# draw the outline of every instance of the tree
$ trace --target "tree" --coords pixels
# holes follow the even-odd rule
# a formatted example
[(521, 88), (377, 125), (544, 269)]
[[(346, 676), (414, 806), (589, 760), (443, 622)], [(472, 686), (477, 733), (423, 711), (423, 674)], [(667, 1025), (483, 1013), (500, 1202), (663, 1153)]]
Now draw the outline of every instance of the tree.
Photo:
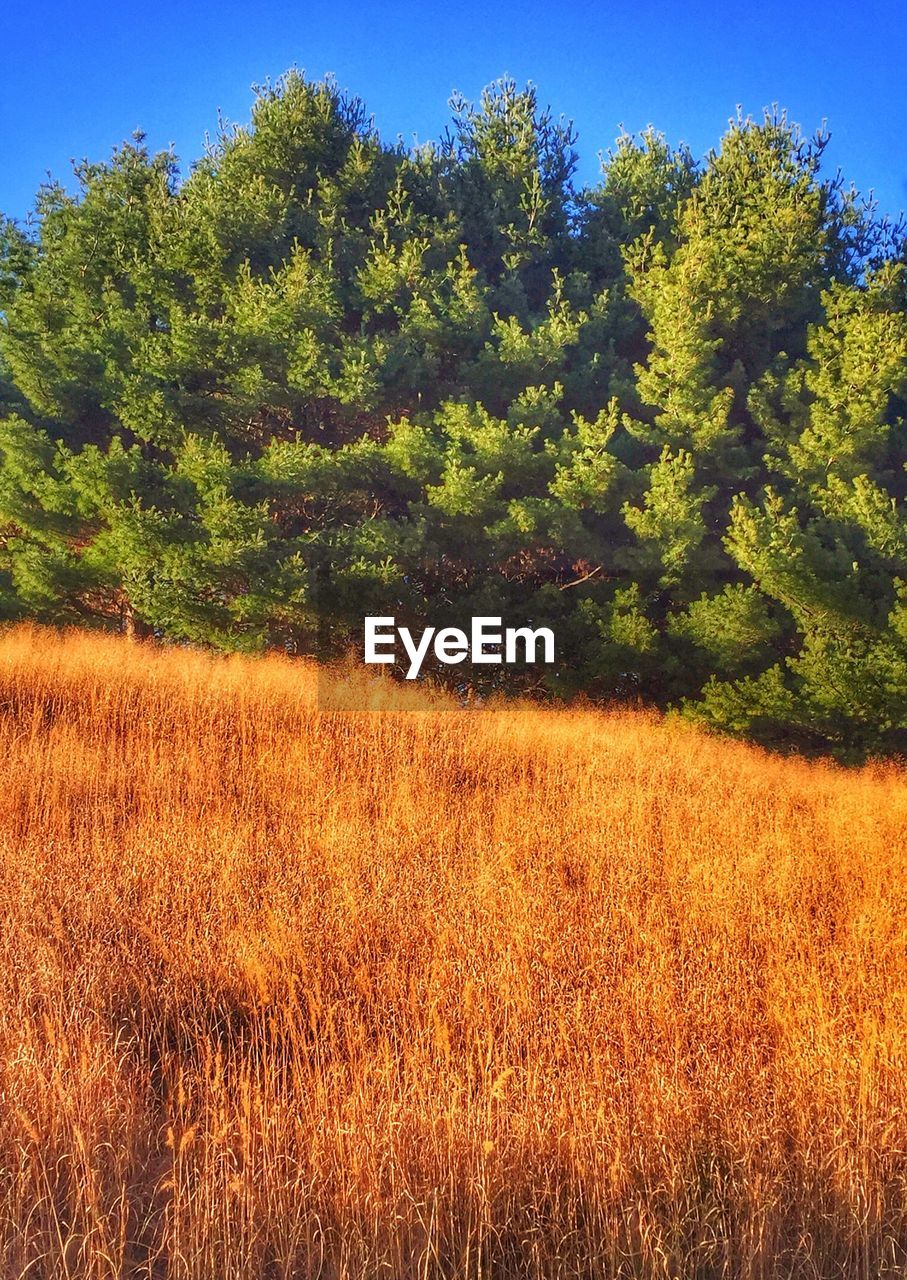
[(848, 756), (907, 748), (907, 264), (903, 232), (821, 168), (827, 135), (805, 138), (782, 112), (732, 120), (720, 147), (700, 161), (653, 130), (619, 137), (594, 188), (577, 191), (574, 128), (541, 106), (535, 89), (500, 80), (475, 105), (455, 96), (451, 126), (440, 142), (409, 150), (381, 140), (361, 100), (294, 72), (258, 90), (248, 126), (219, 125), (213, 144), (183, 178), (171, 153), (153, 155), (138, 135), (103, 162), (77, 165), (75, 195), (52, 183), (40, 190), (31, 223), (0, 222), (0, 615), (104, 626), (220, 647), (337, 655), (357, 640), (366, 614), (393, 614), (405, 625), (459, 625), (479, 613), (555, 629), (559, 651), (553, 669), (476, 669), (467, 678), (483, 688), (644, 699), (729, 732)]

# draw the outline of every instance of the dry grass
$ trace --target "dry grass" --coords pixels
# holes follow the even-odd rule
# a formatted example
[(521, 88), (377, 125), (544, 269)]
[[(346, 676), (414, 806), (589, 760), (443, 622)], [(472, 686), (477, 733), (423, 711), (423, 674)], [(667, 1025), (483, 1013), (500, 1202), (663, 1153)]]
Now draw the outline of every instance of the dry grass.
[(905, 996), (907, 777), (893, 767), (850, 772), (765, 755), (637, 715), (543, 710), (340, 713), (317, 710), (313, 669), (283, 660), (215, 660), (193, 653), (18, 629), (0, 636), (0, 910), (3, 914), (0, 1055), (0, 1243), (2, 1280), (77, 1277), (255, 1278), (580, 1277), (878, 1277), (904, 1274), (907, 1239), (907, 1038)]

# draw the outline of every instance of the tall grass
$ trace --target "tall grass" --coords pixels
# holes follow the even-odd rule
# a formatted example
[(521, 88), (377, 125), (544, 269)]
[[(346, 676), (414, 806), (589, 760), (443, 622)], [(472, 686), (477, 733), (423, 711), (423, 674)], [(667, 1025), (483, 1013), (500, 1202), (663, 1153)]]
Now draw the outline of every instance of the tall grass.
[(0, 1276), (6, 1278), (232, 1278), (635, 1277), (873, 1277), (903, 1275), (907, 1264), (907, 976), (906, 775), (892, 766), (851, 771), (773, 757), (636, 714), (542, 709), (337, 712), (318, 710), (314, 669), (279, 659), (232, 659), (24, 629), (0, 636), (0, 961)]

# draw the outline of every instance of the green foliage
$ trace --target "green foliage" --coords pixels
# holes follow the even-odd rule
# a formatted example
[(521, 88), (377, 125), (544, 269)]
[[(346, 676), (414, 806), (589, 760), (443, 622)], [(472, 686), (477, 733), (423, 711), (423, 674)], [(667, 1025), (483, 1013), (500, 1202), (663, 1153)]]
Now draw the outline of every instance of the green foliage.
[(354, 641), (368, 612), (442, 627), (481, 613), (555, 629), (559, 660), (546, 674), (512, 672), (508, 687), (647, 699), (724, 731), (845, 756), (907, 750), (907, 270), (903, 234), (820, 169), (827, 136), (806, 138), (779, 112), (733, 120), (719, 148), (700, 162), (653, 131), (619, 138), (592, 190), (575, 189), (574, 129), (540, 106), (535, 89), (498, 81), (475, 105), (455, 96), (451, 126), (440, 143), (410, 150), (381, 141), (360, 100), (293, 72), (258, 91), (248, 126), (226, 125), (183, 179), (171, 154), (152, 155), (138, 135), (103, 163), (76, 166), (77, 194), (52, 183), (41, 189), (28, 227), (0, 220), (0, 615), (135, 629), (219, 647), (337, 653)]
[(771, 610), (768, 598), (753, 584), (726, 584), (722, 591), (712, 596), (705, 593), (690, 603), (687, 609), (672, 616), (669, 621), (669, 630), (673, 637), (685, 639), (693, 646), (700, 661), (704, 661), (706, 671), (730, 675), (765, 666), (773, 657), (775, 643), (782, 634), (782, 626)]
[(638, 537), (643, 553), (638, 560), (641, 570), (657, 573), (659, 584), (666, 587), (677, 586), (689, 573), (691, 562), (707, 534), (702, 508), (715, 494), (715, 488), (697, 486), (692, 453), (682, 449), (675, 454), (666, 445), (658, 460), (648, 468), (648, 487), (644, 495), (642, 507), (626, 504), (623, 509), (625, 523)]

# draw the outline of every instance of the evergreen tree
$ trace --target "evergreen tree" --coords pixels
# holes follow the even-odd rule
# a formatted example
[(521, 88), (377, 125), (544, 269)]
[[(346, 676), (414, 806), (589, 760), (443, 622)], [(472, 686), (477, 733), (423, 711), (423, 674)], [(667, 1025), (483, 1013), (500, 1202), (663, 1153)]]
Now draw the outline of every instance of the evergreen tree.
[[(827, 137), (806, 138), (780, 112), (733, 120), (719, 148), (700, 162), (653, 131), (618, 138), (593, 189), (577, 191), (574, 129), (541, 107), (535, 89), (498, 81), (474, 104), (455, 96), (451, 126), (440, 142), (409, 150), (381, 140), (361, 100), (293, 72), (258, 91), (248, 126), (226, 125), (186, 176), (136, 135), (105, 162), (76, 165), (76, 194), (53, 182), (41, 189), (28, 226), (0, 220), (0, 616), (104, 626), (229, 649), (277, 646), (294, 653), (340, 654), (360, 636), (364, 615), (393, 613), (402, 624), (445, 626), (482, 614), (555, 629), (559, 657), (551, 670), (476, 669), (467, 677), (479, 686), (643, 699), (730, 732), (850, 757), (907, 749), (907, 269), (903, 232), (821, 169)], [(435, 672), (463, 684), (461, 667)]]

